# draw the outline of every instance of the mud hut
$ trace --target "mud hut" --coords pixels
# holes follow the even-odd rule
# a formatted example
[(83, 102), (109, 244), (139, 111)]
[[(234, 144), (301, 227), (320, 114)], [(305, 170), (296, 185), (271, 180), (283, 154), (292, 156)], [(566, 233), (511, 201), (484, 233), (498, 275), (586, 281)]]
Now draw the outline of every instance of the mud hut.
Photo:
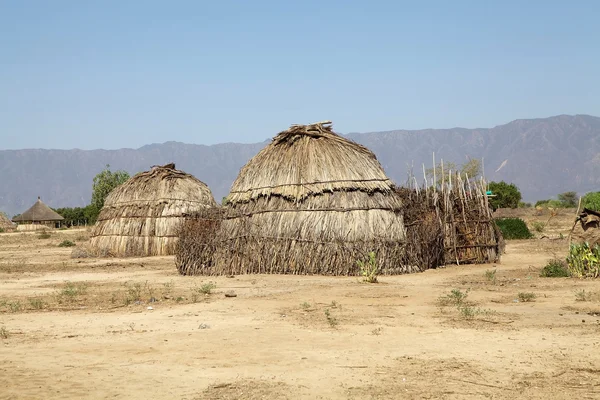
[(10, 221), (6, 215), (4, 213), (0, 212), (0, 232), (11, 232), (15, 230), (16, 229), (16, 225)]
[(577, 217), (570, 234), (570, 241), (577, 243), (587, 243), (591, 245), (596, 244), (600, 244), (600, 212), (584, 208), (582, 212)]
[(208, 186), (193, 176), (175, 168), (174, 163), (161, 166), (155, 166), (149, 171), (139, 173), (112, 191), (107, 197), (91, 235), (91, 247), (100, 253), (118, 256), (148, 256), (173, 254), (180, 226), (185, 214), (209, 207), (215, 207), (216, 203)]
[(242, 168), (230, 191), (214, 242), (203, 244), (215, 250), (211, 257), (202, 256), (186, 248), (179, 248), (176, 259), (179, 271), (183, 274), (221, 275), (259, 273), (345, 275), (360, 275), (357, 261), (367, 259), (371, 252), (375, 253), (380, 273), (385, 274), (398, 274), (420, 270), (403, 263), (405, 236), (401, 199), (395, 195), (393, 186), (373, 153), (366, 148), (333, 132), (330, 121), (308, 125), (294, 125), (279, 134), (261, 151)]
[(13, 219), (12, 221), (18, 224), (17, 229), (20, 231), (26, 231), (59, 228), (61, 223), (65, 219), (41, 201), (39, 195), (35, 204), (27, 210)]

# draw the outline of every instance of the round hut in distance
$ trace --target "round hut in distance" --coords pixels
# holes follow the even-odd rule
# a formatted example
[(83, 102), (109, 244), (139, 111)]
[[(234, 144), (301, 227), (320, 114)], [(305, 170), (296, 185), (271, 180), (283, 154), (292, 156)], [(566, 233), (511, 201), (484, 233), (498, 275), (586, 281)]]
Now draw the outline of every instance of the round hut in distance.
[(119, 256), (149, 256), (174, 254), (180, 226), (185, 214), (195, 212), (205, 208), (217, 206), (209, 187), (193, 176), (175, 168), (175, 163), (162, 166), (154, 166), (151, 170), (137, 174), (111, 192), (107, 197), (91, 235), (91, 247), (98, 253)]
[(394, 194), (393, 186), (373, 153), (366, 148), (334, 133), (330, 121), (308, 125), (295, 125), (280, 133), (261, 151), (242, 168), (231, 189), (213, 248), (212, 262), (197, 262), (208, 258), (190, 254), (177, 254), (176, 262), (181, 273), (214, 275), (256, 273), (350, 275), (360, 275), (360, 268), (357, 262), (366, 260), (374, 252), (381, 274), (396, 274), (414, 271), (403, 263), (405, 235), (401, 199)]

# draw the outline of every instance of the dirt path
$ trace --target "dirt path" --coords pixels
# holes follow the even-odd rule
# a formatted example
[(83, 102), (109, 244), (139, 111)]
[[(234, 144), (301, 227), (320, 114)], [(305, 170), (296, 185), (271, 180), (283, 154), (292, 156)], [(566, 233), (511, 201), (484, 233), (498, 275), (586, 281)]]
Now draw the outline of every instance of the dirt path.
[[(509, 243), (502, 264), (452, 267), (413, 275), (380, 278), (381, 283), (369, 285), (352, 278), (276, 276), (245, 276), (211, 279), (216, 287), (211, 289), (206, 278), (178, 276), (170, 258), (131, 260), (89, 260), (79, 263), (51, 247), (29, 256), (27, 265), (7, 265), (0, 272), (0, 327), (8, 336), (0, 341), (0, 399), (117, 398), (129, 399), (268, 399), (529, 398), (600, 398), (600, 301), (576, 301), (576, 292), (600, 293), (600, 283), (562, 278), (539, 278), (539, 270), (554, 253), (564, 251), (564, 242), (527, 241)], [(453, 289), (468, 296), (458, 307), (449, 296)], [(17, 258), (31, 251), (32, 243), (9, 251)], [(45, 304), (35, 311), (32, 296), (38, 296)], [(519, 301), (519, 294), (534, 293), (533, 301)], [(238, 297), (225, 298), (224, 294), (232, 289)], [(493, 281), (485, 271), (497, 270)]]

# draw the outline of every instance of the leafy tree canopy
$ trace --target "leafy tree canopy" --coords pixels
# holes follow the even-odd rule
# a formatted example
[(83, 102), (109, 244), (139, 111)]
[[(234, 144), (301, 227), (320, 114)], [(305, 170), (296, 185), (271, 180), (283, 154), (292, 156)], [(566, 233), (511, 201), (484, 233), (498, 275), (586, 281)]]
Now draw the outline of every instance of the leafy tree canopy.
[(494, 196), (489, 198), (490, 204), (495, 211), (498, 208), (517, 208), (521, 200), (522, 196), (520, 191), (516, 185), (512, 183), (507, 183), (503, 181), (499, 182), (489, 182), (489, 188)]

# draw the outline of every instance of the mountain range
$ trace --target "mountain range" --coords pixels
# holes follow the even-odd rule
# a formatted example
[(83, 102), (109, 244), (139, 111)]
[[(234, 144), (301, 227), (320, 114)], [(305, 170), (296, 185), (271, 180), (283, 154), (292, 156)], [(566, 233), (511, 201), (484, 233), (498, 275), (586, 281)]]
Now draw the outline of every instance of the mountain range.
[[(461, 164), (472, 158), (482, 159), (487, 180), (513, 182), (521, 189), (524, 200), (531, 201), (548, 198), (566, 191), (575, 191), (581, 194), (590, 191), (600, 191), (600, 118), (587, 115), (560, 115), (542, 119), (522, 119), (492, 128), (467, 129), (463, 128), (389, 131), (365, 133), (350, 133), (345, 136), (370, 148), (377, 156), (390, 178), (400, 185), (407, 181), (408, 171), (412, 169), (417, 177), (422, 176), (422, 165), (432, 167), (432, 153), (439, 160)], [(109, 163), (111, 170), (122, 169), (132, 174), (148, 169), (153, 165), (175, 162), (178, 169), (191, 173), (209, 185), (217, 201), (227, 194), (231, 184), (244, 164), (270, 141), (251, 144), (226, 143), (209, 146), (176, 142), (147, 145), (137, 149), (99, 150), (54, 150), (44, 149), (0, 150), (0, 210), (11, 216), (28, 209), (40, 195), (43, 201), (52, 207), (84, 206), (90, 202), (93, 177)], [(273, 136), (278, 132), (265, 132), (266, 136)]]

